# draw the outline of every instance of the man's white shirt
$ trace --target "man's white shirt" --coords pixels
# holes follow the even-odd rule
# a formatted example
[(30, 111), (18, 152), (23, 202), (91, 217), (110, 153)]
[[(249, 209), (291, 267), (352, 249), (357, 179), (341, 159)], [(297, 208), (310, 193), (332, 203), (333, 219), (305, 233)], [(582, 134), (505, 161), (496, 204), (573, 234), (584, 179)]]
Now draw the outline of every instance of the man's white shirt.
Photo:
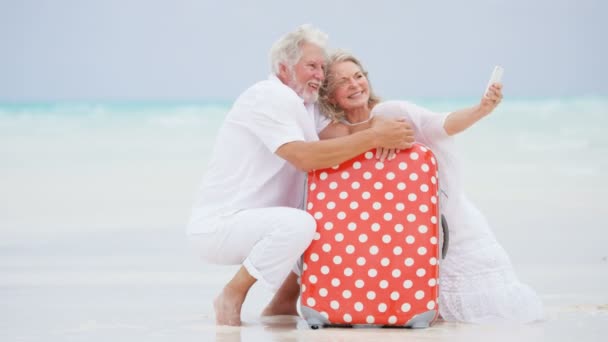
[(317, 141), (318, 137), (316, 129), (315, 118), (320, 118), (315, 105), (305, 105), (302, 99), (290, 88), (272, 74), (268, 79), (255, 84), (244, 92), (233, 105), (219, 131), (209, 164), (196, 198), (188, 230), (190, 234), (203, 233), (212, 231), (216, 228), (211, 224), (214, 218), (229, 215), (244, 209), (284, 206), (303, 209), (304, 187), (306, 173), (297, 169), (291, 164), (274, 153), (283, 144), (295, 141)]

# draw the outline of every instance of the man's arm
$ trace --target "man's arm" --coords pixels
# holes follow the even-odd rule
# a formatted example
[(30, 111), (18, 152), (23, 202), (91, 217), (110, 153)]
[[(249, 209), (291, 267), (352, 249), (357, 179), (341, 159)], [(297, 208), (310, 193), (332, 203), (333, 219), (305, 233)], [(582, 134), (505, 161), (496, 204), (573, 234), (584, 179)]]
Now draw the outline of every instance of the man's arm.
[(479, 104), (475, 106), (455, 111), (449, 114), (444, 121), (444, 128), (446, 132), (450, 136), (461, 132), (473, 125), (473, 124), (489, 114), (493, 111), (502, 99), (502, 85), (497, 83), (492, 86), (486, 96), (484, 96)]
[(342, 124), (338, 123), (331, 123), (318, 133), (319, 139), (322, 140), (331, 139), (349, 135), (350, 133), (348, 127)]
[(331, 167), (356, 156), (373, 148), (378, 147), (405, 149), (410, 147), (414, 140), (413, 130), (405, 121), (383, 118), (378, 116), (373, 119), (371, 128), (346, 136), (325, 140), (311, 142), (295, 141), (284, 144), (275, 151), (277, 155), (293, 164), (297, 168), (307, 172), (311, 170)]

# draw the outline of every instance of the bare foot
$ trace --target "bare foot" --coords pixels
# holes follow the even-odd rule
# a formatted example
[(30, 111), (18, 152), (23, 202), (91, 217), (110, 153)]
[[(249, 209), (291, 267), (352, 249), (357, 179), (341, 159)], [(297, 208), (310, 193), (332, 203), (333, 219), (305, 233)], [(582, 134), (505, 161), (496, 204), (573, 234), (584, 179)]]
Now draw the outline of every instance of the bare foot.
[(220, 295), (214, 299), (214, 306), (216, 317), (216, 325), (240, 326), (241, 324), (240, 314), (244, 298), (241, 296), (235, 295), (224, 289)]

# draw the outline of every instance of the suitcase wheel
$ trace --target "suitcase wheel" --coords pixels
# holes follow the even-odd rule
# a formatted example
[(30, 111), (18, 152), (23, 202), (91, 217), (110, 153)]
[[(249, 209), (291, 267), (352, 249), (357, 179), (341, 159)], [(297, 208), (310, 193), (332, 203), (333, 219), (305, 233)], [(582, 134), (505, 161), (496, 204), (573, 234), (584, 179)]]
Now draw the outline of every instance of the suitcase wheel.
[(331, 324), (325, 317), (315, 310), (303, 305), (300, 309), (303, 317), (306, 321), (311, 329), (316, 330), (323, 328), (325, 326)]

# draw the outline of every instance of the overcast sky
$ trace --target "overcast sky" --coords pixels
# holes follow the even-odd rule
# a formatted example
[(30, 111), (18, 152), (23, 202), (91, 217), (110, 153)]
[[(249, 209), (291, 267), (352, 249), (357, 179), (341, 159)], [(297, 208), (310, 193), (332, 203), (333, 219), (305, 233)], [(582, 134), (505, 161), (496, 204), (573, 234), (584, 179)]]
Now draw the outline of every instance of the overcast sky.
[(476, 97), (482, 93), (494, 65), (501, 64), (505, 69), (504, 81), (506, 96), (532, 98), (552, 96), (608, 95), (608, 18), (608, 1), (576, 0), (543, 0), (397, 1), (321, 0), (299, 1), (111, 0), (0, 0), (0, 102), (45, 101), (114, 101), (131, 100), (176, 101), (233, 100), (245, 88), (268, 75), (267, 51), (279, 36), (303, 23), (310, 23), (329, 33), (331, 46), (346, 48), (361, 58), (369, 71), (371, 80), (378, 93), (385, 98), (435, 98)]

